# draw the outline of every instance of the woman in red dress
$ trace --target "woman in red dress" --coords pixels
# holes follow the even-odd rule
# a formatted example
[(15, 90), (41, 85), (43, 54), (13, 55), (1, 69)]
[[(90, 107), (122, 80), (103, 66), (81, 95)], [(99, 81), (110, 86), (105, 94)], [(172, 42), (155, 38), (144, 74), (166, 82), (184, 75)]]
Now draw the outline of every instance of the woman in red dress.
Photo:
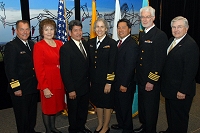
[(55, 33), (56, 29), (56, 25), (54, 21), (50, 19), (45, 19), (40, 22), (39, 26), (39, 30), (40, 34), (43, 38), (44, 39), (38, 42), (34, 45), (33, 55), (34, 65), (34, 66), (38, 83), (38, 87), (37, 87), (40, 91), (41, 102), (42, 112), (43, 121), (46, 129), (46, 133), (61, 133), (60, 131), (55, 128), (55, 118), (57, 113), (61, 111), (65, 108), (65, 104), (64, 99), (65, 92), (60, 73), (59, 51), (61, 46), (62, 46), (62, 42), (58, 40), (53, 40)]

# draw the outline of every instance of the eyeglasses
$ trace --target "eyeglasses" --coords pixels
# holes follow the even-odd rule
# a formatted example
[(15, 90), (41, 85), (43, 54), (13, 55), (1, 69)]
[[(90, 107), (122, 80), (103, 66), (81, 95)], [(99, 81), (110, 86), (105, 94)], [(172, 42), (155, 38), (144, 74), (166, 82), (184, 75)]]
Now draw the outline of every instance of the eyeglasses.
[(172, 26), (172, 29), (175, 29), (173, 30), (177, 29), (178, 29), (178, 30), (183, 28), (185, 26), (180, 25), (179, 26), (175, 27), (177, 26)]
[(153, 16), (141, 16), (140, 19), (149, 19)]

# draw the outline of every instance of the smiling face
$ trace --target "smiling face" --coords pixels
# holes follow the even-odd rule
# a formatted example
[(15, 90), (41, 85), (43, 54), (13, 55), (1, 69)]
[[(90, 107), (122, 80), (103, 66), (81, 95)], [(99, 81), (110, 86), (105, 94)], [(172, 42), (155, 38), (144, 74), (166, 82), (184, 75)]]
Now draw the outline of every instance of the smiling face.
[(131, 29), (128, 27), (126, 22), (119, 22), (118, 25), (117, 29), (118, 35), (120, 38), (121, 39), (122, 39), (128, 35), (130, 34)]
[(95, 31), (97, 35), (99, 40), (102, 38), (103, 38), (103, 37), (106, 33), (107, 29), (105, 25), (102, 21), (97, 21), (95, 29)]
[(19, 38), (24, 41), (26, 41), (30, 35), (30, 28), (28, 23), (19, 22), (18, 27), (17, 25), (16, 33), (18, 37)]
[(53, 26), (51, 25), (44, 25), (43, 29), (43, 33), (44, 39), (48, 39), (49, 40), (53, 38), (55, 33), (55, 30)]
[(188, 29), (185, 25), (184, 21), (182, 20), (178, 20), (172, 23), (172, 35), (177, 39), (181, 38), (182, 37), (187, 33)]
[(152, 16), (150, 12), (144, 10), (144, 11), (141, 12), (141, 21), (143, 28), (144, 26), (146, 30), (147, 29), (151, 27), (152, 25), (153, 27), (153, 21), (155, 20), (155, 16)]
[(82, 27), (80, 26), (76, 26), (76, 25), (71, 28), (73, 29), (69, 31), (70, 36), (74, 39), (74, 40), (79, 41), (82, 39)]

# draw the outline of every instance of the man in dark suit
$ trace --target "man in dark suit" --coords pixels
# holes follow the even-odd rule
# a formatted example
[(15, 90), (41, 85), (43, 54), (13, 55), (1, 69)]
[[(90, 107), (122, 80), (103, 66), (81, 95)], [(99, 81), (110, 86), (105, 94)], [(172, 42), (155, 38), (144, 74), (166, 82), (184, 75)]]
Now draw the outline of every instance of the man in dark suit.
[(134, 130), (135, 133), (156, 133), (156, 128), (158, 115), (160, 96), (160, 80), (161, 72), (163, 67), (167, 46), (167, 42), (168, 40), (166, 34), (155, 26), (153, 22), (155, 18), (155, 11), (152, 7), (148, 6), (140, 9), (141, 23), (144, 28), (145, 28), (144, 32), (140, 32), (139, 43), (140, 52), (139, 53), (138, 63), (137, 65), (136, 72), (138, 84), (138, 103), (139, 121), (141, 122), (142, 126), (139, 128)]
[(5, 47), (4, 60), (5, 66), (5, 70), (8, 80), (9, 84), (8, 91), (10, 94), (12, 102), (15, 115), (18, 133), (35, 133), (34, 128), (36, 124), (37, 104), (38, 97), (37, 82), (35, 75), (32, 56), (32, 53), (34, 42), (30, 40), (28, 40), (28, 38), (30, 34), (30, 26), (28, 21), (24, 20), (19, 20), (16, 24), (16, 34), (17, 34), (16, 38), (12, 41), (8, 42)]
[(71, 37), (71, 39), (63, 45), (60, 49), (60, 67), (62, 79), (66, 88), (67, 94), (68, 113), (69, 127), (69, 133), (78, 133), (76, 132), (85, 133), (91, 133), (91, 131), (85, 128), (85, 125), (87, 118), (89, 99), (89, 78), (88, 80), (89, 70), (88, 49), (88, 47), (85, 42), (81, 41), (82, 37), (82, 24), (77, 20), (72, 20), (69, 24), (69, 33)]
[(189, 116), (189, 113), (193, 98), (195, 95), (196, 89), (195, 76), (197, 72), (198, 68), (199, 56), (199, 49), (196, 43), (187, 33), (189, 27), (187, 19), (181, 16), (179, 16), (174, 18), (171, 22), (172, 31), (173, 37), (169, 40), (167, 52), (167, 56), (165, 62), (162, 75), (162, 83), (161, 92), (165, 99), (166, 112), (167, 116), (168, 127), (167, 131), (162, 131), (159, 133), (187, 133)]
[(136, 85), (134, 81), (134, 76), (136, 64), (136, 61), (138, 56), (139, 50), (138, 46), (136, 42), (131, 36), (130, 34), (131, 30), (131, 23), (126, 19), (122, 19), (118, 21), (117, 25), (117, 29), (118, 35), (120, 39), (118, 43), (118, 49), (117, 60), (115, 76), (114, 91), (115, 89), (115, 106), (116, 116), (118, 124), (115, 124), (111, 126), (111, 128), (116, 129), (123, 129), (122, 133), (132, 133), (133, 128), (132, 117), (132, 108), (133, 98), (136, 86)]

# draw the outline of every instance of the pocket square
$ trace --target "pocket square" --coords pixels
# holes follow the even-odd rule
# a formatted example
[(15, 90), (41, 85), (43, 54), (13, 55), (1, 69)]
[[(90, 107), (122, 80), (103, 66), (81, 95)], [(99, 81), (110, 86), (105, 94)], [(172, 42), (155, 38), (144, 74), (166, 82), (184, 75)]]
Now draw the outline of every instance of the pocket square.
[(90, 47), (93, 47), (93, 45), (90, 45)]
[(23, 51), (20, 51), (20, 54), (25, 54), (27, 52)]
[(102, 48), (110, 48), (110, 45), (107, 45)]
[(149, 40), (145, 40), (145, 43), (152, 43), (154, 41)]

